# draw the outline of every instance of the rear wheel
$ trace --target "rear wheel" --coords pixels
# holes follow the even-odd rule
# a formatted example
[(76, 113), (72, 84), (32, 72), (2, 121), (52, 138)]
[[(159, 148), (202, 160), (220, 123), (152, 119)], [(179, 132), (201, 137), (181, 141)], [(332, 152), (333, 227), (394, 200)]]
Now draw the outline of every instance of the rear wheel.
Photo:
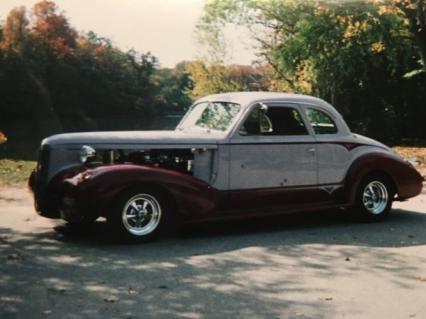
[(355, 209), (356, 214), (364, 221), (371, 222), (379, 221), (385, 218), (390, 212), (395, 192), (393, 188), (392, 182), (387, 176), (379, 174), (371, 174), (364, 179), (361, 184), (357, 194), (357, 203)]
[(166, 229), (169, 223), (169, 213), (168, 204), (165, 196), (159, 192), (147, 189), (136, 189), (122, 194), (117, 201), (112, 215), (108, 218), (108, 222), (119, 238), (128, 241), (146, 241), (156, 237)]

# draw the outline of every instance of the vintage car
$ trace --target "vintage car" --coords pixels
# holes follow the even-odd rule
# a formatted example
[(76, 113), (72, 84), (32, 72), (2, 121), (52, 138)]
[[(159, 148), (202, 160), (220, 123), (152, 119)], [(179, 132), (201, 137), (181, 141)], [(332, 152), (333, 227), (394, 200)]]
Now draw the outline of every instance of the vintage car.
[(309, 96), (280, 93), (254, 92), (238, 92), (207, 96), (195, 102), (174, 131), (89, 132), (54, 135), (42, 141), (37, 167), (30, 179), (30, 185), (34, 193), (36, 209), (40, 215), (50, 218), (62, 218), (75, 225), (90, 223), (103, 215), (116, 234), (128, 239), (147, 240), (174, 225), (212, 220), (339, 208), (354, 212), (363, 220), (379, 221), (389, 214), (393, 200), (404, 200), (421, 193), (423, 177), (406, 161), (388, 147), (372, 139), (352, 133), (341, 116), (331, 105), (320, 99)]

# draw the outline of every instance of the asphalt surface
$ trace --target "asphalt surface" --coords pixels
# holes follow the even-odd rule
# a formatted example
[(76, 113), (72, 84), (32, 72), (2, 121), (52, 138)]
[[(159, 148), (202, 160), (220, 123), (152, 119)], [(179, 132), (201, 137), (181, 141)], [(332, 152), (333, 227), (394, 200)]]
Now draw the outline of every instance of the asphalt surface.
[(52, 221), (35, 215), (28, 193), (22, 190), (2, 188), (0, 192), (0, 318), (264, 318), (426, 318), (426, 193), (405, 203), (396, 203), (392, 214), (386, 221), (374, 224), (356, 223), (341, 212), (325, 212), (239, 222), (208, 224), (185, 229), (183, 233), (148, 244), (138, 245), (121, 245), (113, 243), (102, 221), (87, 231), (74, 231), (60, 221)]

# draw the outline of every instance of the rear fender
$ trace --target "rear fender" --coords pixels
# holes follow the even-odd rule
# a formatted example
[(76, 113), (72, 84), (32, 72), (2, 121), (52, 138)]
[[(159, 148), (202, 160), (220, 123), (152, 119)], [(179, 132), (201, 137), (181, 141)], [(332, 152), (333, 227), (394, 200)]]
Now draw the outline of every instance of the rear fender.
[(346, 204), (354, 205), (355, 203), (358, 188), (364, 177), (374, 172), (386, 174), (392, 179), (395, 189), (395, 191), (399, 199), (404, 199), (416, 196), (421, 192), (423, 178), (411, 165), (399, 158), (385, 153), (378, 152), (376, 153), (370, 153), (362, 155), (353, 162), (345, 178), (345, 186), (344, 191)]

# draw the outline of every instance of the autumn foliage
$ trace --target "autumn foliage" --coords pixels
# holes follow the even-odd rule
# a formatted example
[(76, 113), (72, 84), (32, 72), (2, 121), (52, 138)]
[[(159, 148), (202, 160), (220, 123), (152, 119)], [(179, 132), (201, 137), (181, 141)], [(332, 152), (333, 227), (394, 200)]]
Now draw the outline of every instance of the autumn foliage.
[[(139, 53), (133, 50), (123, 51), (106, 38), (93, 32), (82, 33), (70, 24), (66, 14), (51, 0), (42, 0), (30, 8), (21, 6), (10, 11), (0, 26), (0, 129), (10, 140), (0, 148), (0, 154), (34, 157), (41, 138), (52, 134), (71, 131), (152, 129), (173, 128), (178, 115), (183, 113), (194, 99), (209, 94), (230, 91), (256, 91), (261, 90), (295, 92), (318, 96), (334, 104), (348, 122), (352, 131), (368, 135), (389, 143), (417, 139), (426, 139), (425, 119), (426, 115), (426, 0), (368, 0), (346, 1), (303, 0), (206, 0), (203, 15), (196, 30), (207, 54), (201, 59), (181, 62), (173, 68), (160, 68), (157, 58), (149, 53)], [(234, 26), (245, 28), (256, 44), (255, 49), (258, 59), (253, 65), (229, 64), (226, 58), (229, 48), (223, 36), (225, 29)]]
[(6, 143), (7, 141), (7, 139), (5, 135), (3, 134), (5, 133), (0, 132), (0, 144)]
[(216, 69), (225, 61), (228, 53), (218, 44), (226, 41), (226, 31), (235, 26), (245, 29), (254, 42), (258, 58), (273, 69), (267, 89), (290, 91), (318, 96), (332, 103), (344, 115), (352, 131), (371, 136), (388, 143), (400, 142), (409, 139), (426, 139), (426, 127), (424, 123), (426, 112), (426, 0), (364, 0), (350, 1), (304, 0), (211, 0), (206, 2), (203, 15), (197, 28), (201, 40), (207, 47)]
[[(37, 3), (32, 8), (18, 7), (10, 11), (0, 29), (0, 129), (8, 135), (14, 143), (8, 143), (7, 150), (9, 154), (24, 153), (34, 156), (41, 139), (51, 134), (70, 131), (141, 129), (155, 127), (155, 121), (164, 112), (180, 112), (190, 104), (190, 99), (183, 93), (191, 84), (189, 77), (185, 70), (176, 71), (164, 69), (159, 72), (157, 59), (149, 53), (141, 54), (133, 50), (123, 51), (113, 45), (110, 40), (91, 32), (84, 34), (79, 32), (70, 25), (65, 13), (61, 11), (53, 1), (44, 0)], [(168, 86), (167, 91), (163, 86), (166, 82)]]

